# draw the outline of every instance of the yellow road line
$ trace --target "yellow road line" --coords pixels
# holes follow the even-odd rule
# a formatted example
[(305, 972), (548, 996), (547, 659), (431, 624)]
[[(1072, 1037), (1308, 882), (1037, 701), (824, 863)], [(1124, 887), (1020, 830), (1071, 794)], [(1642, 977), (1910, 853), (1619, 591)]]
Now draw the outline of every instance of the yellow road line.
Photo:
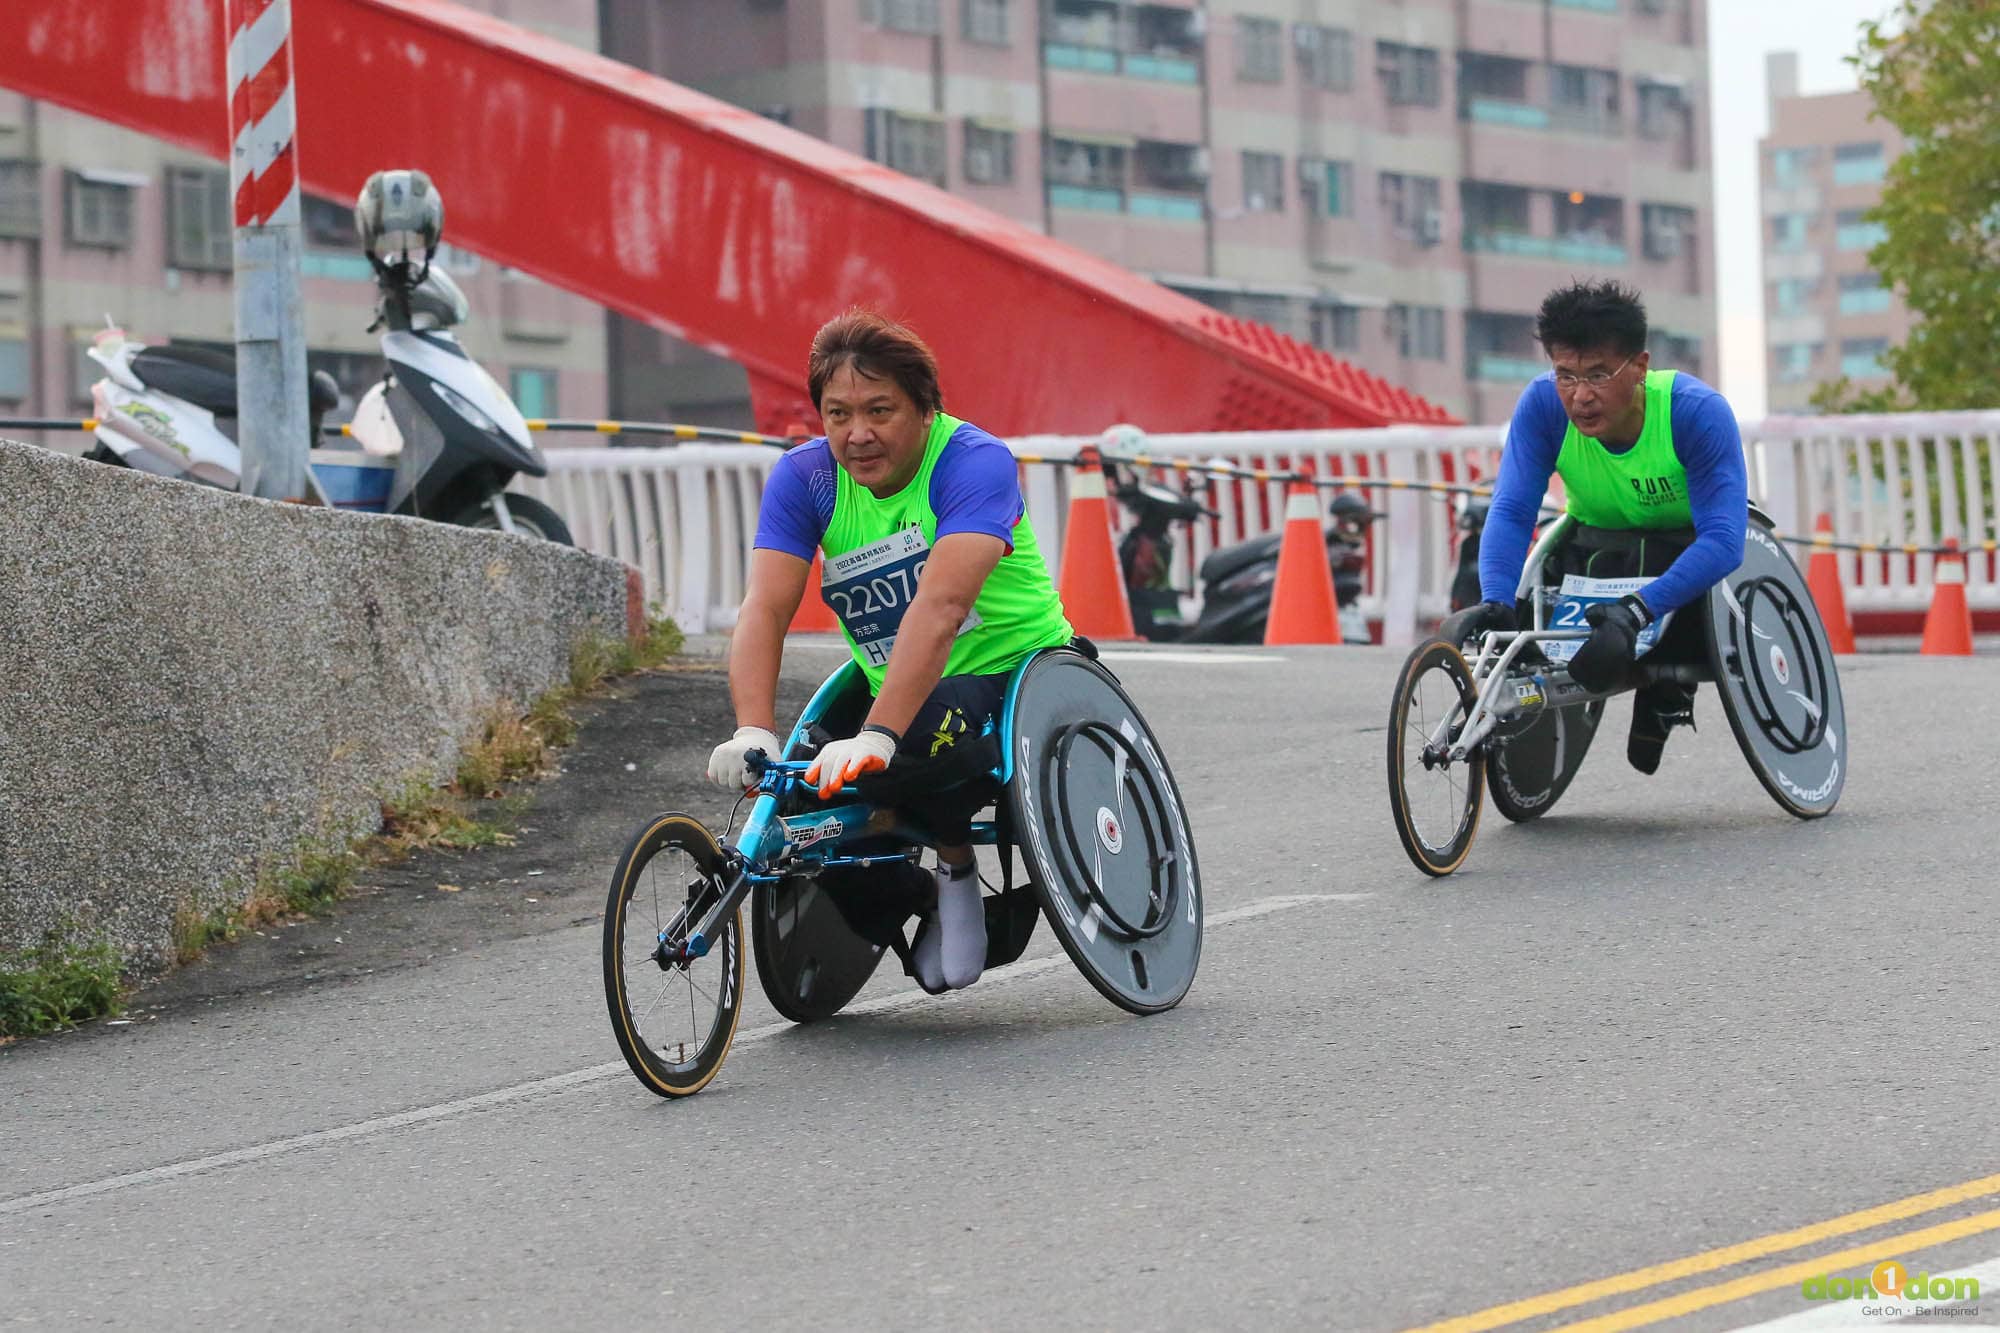
[(1628, 1293), (1881, 1225), (2000, 1191), (2000, 1173), (1844, 1215), (1832, 1219), (1497, 1306), (1413, 1329), (1409, 1333), (1476, 1333), (1615, 1295)]
[(1621, 1311), (1563, 1326), (1558, 1333), (1609, 1333), (1650, 1324), (1796, 1283), (1816, 1274), (1865, 1265), (1926, 1247), (2000, 1229), (2000, 1208), (1950, 1222), (1874, 1242), (1636, 1306)]

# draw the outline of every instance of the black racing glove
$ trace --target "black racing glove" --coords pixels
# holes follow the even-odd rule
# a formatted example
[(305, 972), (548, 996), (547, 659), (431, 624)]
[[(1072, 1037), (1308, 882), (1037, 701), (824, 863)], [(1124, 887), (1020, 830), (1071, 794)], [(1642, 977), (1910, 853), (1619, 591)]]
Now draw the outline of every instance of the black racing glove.
[(1451, 614), (1441, 621), (1437, 637), (1456, 646), (1475, 639), (1483, 633), (1491, 631), (1514, 631), (1518, 629), (1516, 607), (1510, 603), (1487, 601)]
[(1627, 669), (1633, 661), (1638, 634), (1654, 619), (1639, 596), (1629, 594), (1615, 602), (1591, 604), (1584, 615), (1593, 632), (1570, 661), (1570, 677), (1594, 693), (1608, 692), (1623, 684)]

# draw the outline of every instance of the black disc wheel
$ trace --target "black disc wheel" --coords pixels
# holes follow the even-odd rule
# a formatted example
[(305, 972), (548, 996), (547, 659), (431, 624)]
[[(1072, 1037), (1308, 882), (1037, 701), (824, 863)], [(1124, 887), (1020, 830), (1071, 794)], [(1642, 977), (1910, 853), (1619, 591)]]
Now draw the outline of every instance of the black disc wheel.
[(1581, 765), (1601, 721), (1605, 703), (1601, 698), (1581, 707), (1549, 708), (1514, 726), (1499, 727), (1487, 746), (1487, 789), (1497, 810), (1511, 822), (1525, 822), (1547, 813), (1567, 789)]
[(697, 957), (688, 939), (724, 894), (722, 850), (709, 830), (688, 815), (662, 814), (650, 820), (629, 845), (613, 874), (604, 922), (603, 957), (605, 988), (614, 1034), (629, 1066), (644, 1085), (661, 1096), (680, 1097), (700, 1091), (718, 1071), (738, 1025), (744, 977), (741, 911), (730, 913)]
[(1420, 645), (1404, 663), (1398, 679), (1388, 730), (1388, 777), (1390, 802), (1400, 840), (1412, 861), (1427, 874), (1440, 877), (1454, 872), (1466, 857), (1477, 829), (1483, 795), (1485, 756), (1482, 747), (1459, 761), (1446, 758), (1475, 701), (1471, 673), (1458, 647), (1436, 640)]
[(759, 885), (751, 897), (751, 938), (760, 985), (776, 1011), (794, 1023), (809, 1023), (833, 1016), (856, 996), (875, 971), (885, 950), (857, 934), (816, 876), (790, 876), (775, 884)]

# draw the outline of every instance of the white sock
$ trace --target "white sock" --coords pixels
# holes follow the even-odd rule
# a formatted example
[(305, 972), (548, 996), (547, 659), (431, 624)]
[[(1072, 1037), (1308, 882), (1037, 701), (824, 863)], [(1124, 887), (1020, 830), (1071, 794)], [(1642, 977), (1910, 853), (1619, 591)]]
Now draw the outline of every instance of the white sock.
[(985, 918), (976, 862), (969, 862), (962, 867), (940, 866), (939, 883), (938, 930), (932, 933), (940, 936), (940, 959), (943, 984), (952, 988), (966, 987), (976, 981), (983, 971), (987, 947)]

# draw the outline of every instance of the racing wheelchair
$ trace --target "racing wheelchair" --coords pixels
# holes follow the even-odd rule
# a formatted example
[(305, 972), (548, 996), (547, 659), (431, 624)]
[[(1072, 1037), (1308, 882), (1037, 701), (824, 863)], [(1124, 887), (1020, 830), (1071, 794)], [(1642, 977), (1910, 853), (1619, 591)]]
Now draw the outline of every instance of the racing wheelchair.
[[(715, 1076), (735, 1035), (745, 985), (744, 906), (759, 980), (773, 1008), (792, 1022), (809, 1023), (837, 1014), (868, 982), (885, 952), (910, 960), (903, 925), (924, 909), (930, 882), (917, 857), (940, 839), (912, 810), (943, 788), (987, 818), (969, 820), (970, 842), (997, 849), (1003, 870), (1000, 890), (985, 897), (989, 969), (1019, 958), (1040, 914), (1084, 977), (1113, 1004), (1141, 1015), (1175, 1007), (1193, 982), (1200, 955), (1203, 912), (1198, 868), (1182, 799), (1153, 734), (1087, 640), (1034, 653), (1011, 675), (998, 728), (952, 750), (947, 765), (902, 759), (823, 800), (803, 776), (820, 744), (856, 729), (870, 701), (865, 676), (852, 661), (832, 673), (806, 705), (780, 757), (750, 756), (759, 783), (743, 830), (729, 846), (687, 814), (657, 814), (637, 832), (613, 873), (603, 933), (604, 985), (614, 1033), (630, 1069), (647, 1088), (667, 1098), (696, 1094)], [(1021, 853), (1026, 882), (1014, 882), (1013, 853)]]
[(1594, 738), (1608, 697), (1657, 682), (1713, 683), (1739, 747), (1758, 779), (1782, 809), (1805, 820), (1831, 812), (1845, 783), (1845, 719), (1833, 654), (1807, 585), (1766, 515), (1752, 506), (1742, 563), (1699, 601), (1666, 617), (1639, 637), (1639, 656), (1618, 688), (1597, 694), (1570, 679), (1566, 662), (1589, 636), (1584, 611), (1634, 590), (1660, 569), (1626, 567), (1642, 577), (1605, 579), (1553, 570), (1571, 560), (1582, 537), (1629, 541), (1643, 563), (1648, 540), (1657, 554), (1676, 555), (1693, 534), (1609, 534), (1580, 528), (1567, 514), (1551, 523), (1530, 552), (1517, 593), (1518, 612), (1528, 630), (1488, 632), (1467, 646), (1437, 638), (1418, 646), (1401, 667), (1387, 732), (1390, 805), (1402, 844), (1416, 866), (1432, 876), (1449, 875), (1463, 863), (1476, 833), (1484, 793), (1511, 822), (1545, 815), (1570, 785)]

